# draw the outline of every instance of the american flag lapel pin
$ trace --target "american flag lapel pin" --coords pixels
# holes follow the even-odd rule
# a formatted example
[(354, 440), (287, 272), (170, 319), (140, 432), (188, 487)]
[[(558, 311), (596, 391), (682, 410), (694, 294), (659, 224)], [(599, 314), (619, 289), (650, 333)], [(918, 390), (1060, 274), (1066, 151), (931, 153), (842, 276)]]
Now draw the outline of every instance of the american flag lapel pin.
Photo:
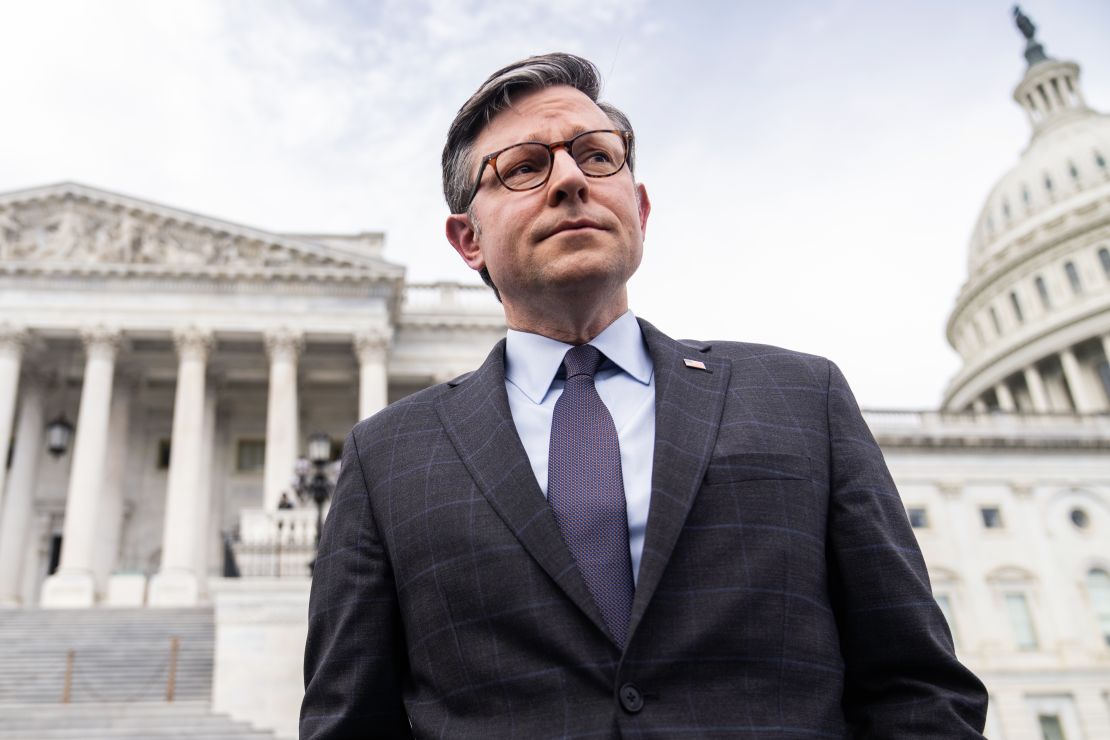
[(697, 369), (704, 371), (709, 372), (704, 362), (697, 360), (686, 358), (683, 361), (685, 366), (688, 368)]

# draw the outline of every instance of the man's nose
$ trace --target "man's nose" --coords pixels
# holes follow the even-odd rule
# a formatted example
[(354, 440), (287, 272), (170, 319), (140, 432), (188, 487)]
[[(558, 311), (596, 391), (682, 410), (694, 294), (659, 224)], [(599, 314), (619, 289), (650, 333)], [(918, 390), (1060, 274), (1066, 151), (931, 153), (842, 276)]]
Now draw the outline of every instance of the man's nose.
[(553, 152), (552, 170), (548, 185), (548, 205), (557, 205), (567, 199), (585, 200), (588, 196), (590, 183), (568, 150), (564, 146)]

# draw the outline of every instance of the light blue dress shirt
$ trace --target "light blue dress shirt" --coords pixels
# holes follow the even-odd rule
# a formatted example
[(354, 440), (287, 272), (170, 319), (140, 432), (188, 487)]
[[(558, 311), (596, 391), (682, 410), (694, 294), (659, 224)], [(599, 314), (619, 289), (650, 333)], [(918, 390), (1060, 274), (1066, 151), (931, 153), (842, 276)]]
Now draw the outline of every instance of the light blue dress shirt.
[[(613, 418), (619, 439), (622, 474), (627, 505), (630, 550), (634, 579), (638, 577), (649, 510), (655, 427), (655, 385), (653, 367), (640, 327), (629, 310), (589, 343), (602, 352), (607, 358), (595, 376), (595, 387)], [(556, 377), (566, 353), (573, 346), (543, 336), (509, 329), (507, 333), (506, 358), (506, 390), (513, 420), (540, 488), (547, 496), (549, 446), (554, 405), (564, 389), (564, 379)]]

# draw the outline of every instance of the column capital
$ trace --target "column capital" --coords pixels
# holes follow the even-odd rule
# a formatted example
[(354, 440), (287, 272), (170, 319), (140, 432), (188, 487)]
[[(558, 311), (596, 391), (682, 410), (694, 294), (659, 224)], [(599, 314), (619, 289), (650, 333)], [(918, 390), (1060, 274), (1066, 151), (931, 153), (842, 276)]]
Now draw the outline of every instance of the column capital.
[(8, 322), (0, 322), (0, 353), (11, 353), (20, 354), (27, 348), (31, 341), (32, 336), (26, 327)]
[(304, 337), (301, 331), (283, 327), (277, 329), (269, 330), (264, 333), (264, 342), (267, 354), (271, 361), (278, 359), (295, 359), (304, 348)]
[(123, 335), (119, 330), (101, 325), (82, 328), (80, 332), (80, 337), (88, 356), (96, 355), (113, 359), (123, 345)]
[(205, 361), (214, 346), (214, 337), (210, 330), (193, 327), (174, 329), (173, 338), (176, 350), (181, 360), (196, 360)]
[(382, 327), (374, 327), (357, 332), (353, 337), (355, 351), (360, 363), (383, 359), (392, 341), (392, 330)]

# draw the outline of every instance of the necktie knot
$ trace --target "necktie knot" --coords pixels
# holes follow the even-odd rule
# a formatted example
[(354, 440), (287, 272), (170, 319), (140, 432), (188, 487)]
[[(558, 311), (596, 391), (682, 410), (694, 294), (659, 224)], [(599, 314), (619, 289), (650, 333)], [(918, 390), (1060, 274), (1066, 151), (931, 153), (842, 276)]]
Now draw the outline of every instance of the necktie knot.
[(575, 376), (584, 375), (593, 378), (601, 362), (602, 354), (596, 347), (588, 344), (573, 347), (566, 352), (563, 363), (568, 381)]

